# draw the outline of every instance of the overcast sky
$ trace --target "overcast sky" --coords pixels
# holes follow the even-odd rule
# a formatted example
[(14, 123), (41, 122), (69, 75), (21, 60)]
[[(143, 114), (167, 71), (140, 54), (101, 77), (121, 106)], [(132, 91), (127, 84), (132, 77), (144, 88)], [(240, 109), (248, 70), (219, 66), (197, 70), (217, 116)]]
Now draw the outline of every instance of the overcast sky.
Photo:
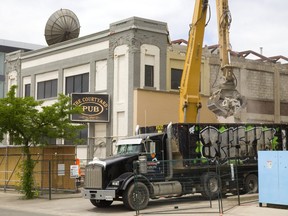
[[(44, 36), (44, 29), (47, 21), (54, 12), (62, 8), (72, 10), (77, 16), (81, 26), (80, 33), (80, 37), (110, 28), (108, 24), (134, 16), (165, 22), (167, 22), (171, 40), (182, 39), (188, 40), (189, 23), (191, 23), (194, 7), (195, 0), (88, 0), (12, 0), (6, 1), (2, 0), (0, 11), (0, 39), (10, 40), (43, 45), (47, 45)], [(232, 17), (232, 23), (230, 31), (230, 39), (233, 51), (237, 51), (252, 50), (260, 53), (260, 47), (263, 47), (263, 54), (269, 57), (277, 55), (282, 55), (288, 57), (288, 1), (284, 0), (230, 0), (229, 4)], [(216, 15), (215, 0), (210, 0), (211, 12), (211, 19), (206, 29), (205, 34), (204, 45), (212, 45), (217, 44), (217, 36)]]

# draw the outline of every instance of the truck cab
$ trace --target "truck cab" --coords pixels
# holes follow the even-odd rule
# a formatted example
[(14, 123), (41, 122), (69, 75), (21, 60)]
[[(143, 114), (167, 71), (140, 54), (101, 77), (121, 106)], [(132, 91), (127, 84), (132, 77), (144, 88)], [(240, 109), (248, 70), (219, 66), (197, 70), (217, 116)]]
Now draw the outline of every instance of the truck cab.
[(164, 160), (165, 156), (165, 152), (164, 149), (165, 142), (162, 141), (164, 134), (162, 133), (153, 133), (149, 134), (142, 134), (137, 136), (131, 137), (117, 141), (116, 146), (116, 152), (115, 156), (131, 154), (135, 153), (141, 155), (145, 155), (149, 158), (156, 160)]
[[(119, 140), (116, 144), (116, 150), (114, 155), (105, 159), (100, 159), (96, 158), (87, 165), (85, 171), (85, 179), (84, 188), (82, 192), (84, 198), (89, 199), (94, 206), (101, 208), (110, 206), (114, 200), (122, 200), (125, 205), (130, 209), (143, 208), (147, 206), (149, 198), (153, 193), (150, 183), (152, 181), (162, 181), (167, 176), (166, 167), (160, 162), (167, 159), (166, 136), (164, 133), (152, 133), (150, 134), (143, 134)], [(139, 202), (139, 197), (138, 195), (137, 206), (135, 201), (131, 195), (134, 191), (136, 174), (140, 179), (137, 185), (137, 190), (142, 189), (142, 202)], [(138, 168), (137, 165), (142, 164)]]

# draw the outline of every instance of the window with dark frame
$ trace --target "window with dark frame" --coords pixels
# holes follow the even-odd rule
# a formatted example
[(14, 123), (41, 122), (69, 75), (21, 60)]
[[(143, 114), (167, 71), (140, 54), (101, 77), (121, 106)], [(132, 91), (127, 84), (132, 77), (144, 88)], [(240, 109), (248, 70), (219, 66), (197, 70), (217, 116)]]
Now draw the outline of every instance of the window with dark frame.
[(78, 144), (79, 146), (79, 144), (83, 145), (87, 145), (88, 133), (88, 127), (85, 128), (79, 131), (78, 136), (77, 135), (76, 139), (81, 139), (82, 142), (80, 143), (76, 143), (72, 140), (69, 140), (65, 139), (64, 141), (64, 145), (73, 145)]
[(75, 93), (79, 93), (88, 92), (89, 90), (89, 73), (83, 73), (85, 74), (81, 74), (73, 76), (66, 77), (66, 85), (65, 94)]
[(183, 71), (184, 70), (180, 69), (171, 68), (171, 89), (178, 90), (179, 90), (180, 85), (181, 83), (181, 79)]
[(56, 142), (56, 138), (42, 137), (41, 142), (42, 143), (49, 145), (56, 145), (57, 143)]
[(42, 99), (46, 98), (57, 97), (57, 88), (58, 80), (56, 79), (52, 80), (50, 80), (39, 82), (37, 84), (37, 99)]
[(31, 96), (30, 92), (31, 88), (31, 84), (25, 84), (24, 91), (24, 96), (26, 97), (30, 97)]
[(145, 80), (144, 85), (148, 87), (154, 87), (154, 66), (150, 65), (145, 65)]

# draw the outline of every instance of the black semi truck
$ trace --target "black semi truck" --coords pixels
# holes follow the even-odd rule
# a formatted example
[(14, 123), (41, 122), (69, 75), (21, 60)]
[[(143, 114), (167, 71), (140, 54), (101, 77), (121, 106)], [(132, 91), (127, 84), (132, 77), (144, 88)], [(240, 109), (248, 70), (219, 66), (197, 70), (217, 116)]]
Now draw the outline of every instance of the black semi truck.
[[(258, 191), (258, 175), (257, 166), (258, 150), (286, 150), (287, 146), (286, 137), (288, 126), (284, 124), (203, 124), (177, 123), (164, 126), (162, 132), (157, 132), (155, 127), (141, 128), (136, 136), (119, 140), (116, 144), (116, 155), (103, 159), (97, 159), (90, 162), (86, 167), (83, 193), (83, 197), (90, 200), (93, 205), (100, 208), (109, 207), (114, 200), (121, 200), (128, 209), (139, 210), (146, 208), (150, 199), (155, 199), (161, 197), (167, 197), (180, 196), (188, 194), (201, 193), (204, 197), (212, 199), (229, 192), (234, 193), (254, 193)], [(221, 174), (218, 170), (221, 166)], [(234, 182), (237, 176), (237, 184)]]

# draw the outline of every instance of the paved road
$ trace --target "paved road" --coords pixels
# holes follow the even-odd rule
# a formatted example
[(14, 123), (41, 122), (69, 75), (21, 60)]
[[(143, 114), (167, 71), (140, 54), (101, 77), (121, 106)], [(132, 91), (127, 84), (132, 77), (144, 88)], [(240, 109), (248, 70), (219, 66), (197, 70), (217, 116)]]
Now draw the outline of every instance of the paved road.
[[(111, 207), (104, 209), (100, 209), (93, 206), (90, 201), (82, 198), (79, 194), (71, 195), (67, 194), (61, 197), (52, 195), (52, 200), (46, 199), (22, 200), (20, 194), (13, 192), (0, 192), (0, 209), (7, 211), (12, 210), (12, 212), (21, 212), (21, 216), (29, 215), (29, 213), (33, 213), (33, 216), (45, 214), (48, 216), (67, 215), (72, 216), (77, 215), (94, 216), (106, 214), (107, 215), (114, 215), (129, 216), (136, 215), (136, 211), (128, 211), (122, 203), (123, 202), (113, 202)], [(199, 196), (194, 196), (196, 197), (174, 199), (161, 199), (150, 202), (148, 208), (139, 212), (141, 214), (156, 214), (160, 215), (169, 213), (169, 215), (177, 215), (179, 212), (184, 213), (190, 213), (205, 212), (211, 215), (218, 215), (218, 206), (217, 204), (210, 208), (210, 202), (208, 201), (199, 200)]]
[[(26, 200), (21, 199), (21, 195), (15, 192), (6, 192), (0, 191), (0, 216), (7, 214), (7, 215), (36, 216), (74, 216), (83, 215), (87, 216), (108, 215), (135, 216), (137, 212), (133, 211), (128, 211), (121, 202), (114, 202), (111, 207), (107, 209), (100, 209), (93, 206), (88, 200), (84, 199), (78, 194), (71, 195), (71, 194), (52, 196), (52, 200), (41, 198), (42, 199)], [(173, 199), (161, 199), (150, 202), (147, 209), (140, 211), (140, 215), (167, 215), (171, 216), (188, 215), (212, 216), (221, 215), (218, 210), (219, 210), (219, 204), (216, 200), (212, 202), (212, 208), (210, 208), (210, 202), (201, 200), (200, 196), (196, 196)], [(286, 209), (259, 207), (257, 201), (245, 203), (240, 206), (237, 206), (237, 200), (223, 199), (224, 210), (226, 210), (223, 215), (232, 216), (255, 216), (259, 215), (264, 216), (268, 215), (287, 216), (288, 214), (288, 210)]]
[[(24, 216), (39, 216), (39, 213), (29, 212), (24, 211), (20, 210), (6, 209), (0, 207), (0, 215), (3, 216), (21, 216), (19, 215)], [(54, 216), (50, 214), (47, 214), (41, 213), (41, 216)]]

